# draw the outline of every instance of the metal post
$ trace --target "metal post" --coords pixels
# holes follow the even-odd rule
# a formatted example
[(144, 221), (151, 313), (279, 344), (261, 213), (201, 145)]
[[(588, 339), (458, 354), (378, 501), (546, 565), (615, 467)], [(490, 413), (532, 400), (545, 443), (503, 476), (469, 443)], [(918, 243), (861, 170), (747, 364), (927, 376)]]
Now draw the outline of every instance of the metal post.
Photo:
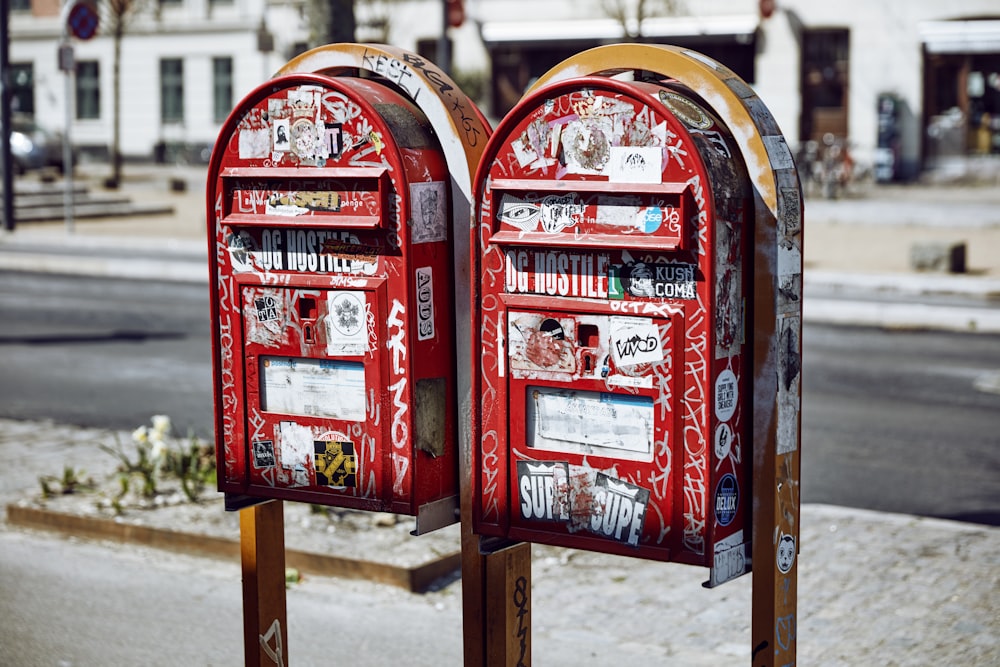
[(63, 25), (63, 37), (60, 49), (60, 65), (64, 72), (65, 122), (63, 141), (64, 210), (65, 223), (67, 233), (72, 234), (74, 230), (73, 191), (73, 166), (71, 133), (74, 103), (73, 96), (73, 78), (75, 63), (72, 46), (66, 33), (66, 24), (64, 20)]
[(451, 42), (448, 33), (449, 29), (448, 10), (448, 4), (447, 0), (441, 0), (441, 33), (437, 44), (436, 63), (441, 70), (450, 77), (452, 70), (452, 55)]
[(0, 149), (0, 167), (2, 171), (3, 187), (3, 222), (5, 230), (10, 231), (15, 230), (14, 209), (13, 202), (14, 198), (13, 185), (13, 162), (10, 149), (11, 115), (11, 97), (9, 76), (9, 31), (8, 27), (9, 9), (9, 3), (5, 0), (2, 4), (2, 16), (0, 16), (0, 124), (3, 130)]

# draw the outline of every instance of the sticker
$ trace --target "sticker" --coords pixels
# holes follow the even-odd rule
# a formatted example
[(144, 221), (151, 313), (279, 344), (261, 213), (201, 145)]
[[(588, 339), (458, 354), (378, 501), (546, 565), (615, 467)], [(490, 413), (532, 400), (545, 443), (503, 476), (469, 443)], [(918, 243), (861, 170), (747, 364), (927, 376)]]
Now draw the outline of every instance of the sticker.
[(504, 192), (500, 199), (498, 218), (501, 222), (515, 227), (524, 232), (537, 231), (542, 209), (539, 204)]
[[(511, 313), (508, 349), (511, 369), (530, 370), (547, 370), (570, 373), (575, 371), (576, 363), (570, 336), (568, 341), (562, 322), (554, 318), (536, 315)], [(573, 321), (567, 320), (567, 326)]]
[(784, 236), (793, 236), (802, 231), (801, 206), (801, 194), (799, 188), (796, 187), (792, 188), (779, 188), (779, 231)]
[(686, 125), (693, 128), (704, 130), (710, 128), (714, 123), (701, 108), (689, 99), (683, 96), (668, 90), (659, 90), (659, 99), (674, 115)]
[(732, 418), (735, 413), (738, 402), (738, 385), (736, 377), (732, 370), (727, 368), (718, 375), (715, 385), (715, 414), (718, 421), (723, 422), (727, 421)]
[(692, 264), (679, 263), (659, 264), (651, 264), (638, 262), (609, 267), (609, 299), (623, 299), (626, 294), (635, 297), (683, 299), (690, 300), (697, 298), (697, 267)]
[(622, 196), (600, 195), (597, 198), (595, 221), (598, 226), (614, 228), (614, 232), (635, 230), (645, 234), (653, 234), (666, 224), (668, 231), (678, 228), (680, 221), (680, 211), (678, 207), (659, 205), (646, 205), (639, 196)]
[(268, 468), (273, 468), (276, 464), (273, 441), (269, 440), (264, 440), (260, 441), (255, 441), (252, 443), (254, 467), (259, 469)]
[(727, 458), (730, 454), (733, 441), (733, 432), (730, 426), (725, 423), (720, 423), (717, 427), (715, 433), (715, 443), (714, 450), (716, 458), (720, 460)]
[(290, 147), (290, 126), (289, 119), (276, 119), (272, 127), (272, 142), (273, 150), (279, 152), (289, 151)]
[(434, 318), (432, 268), (427, 267), (415, 269), (417, 308), (417, 325), (418, 341), (433, 339), (435, 335)]
[(427, 182), (410, 184), (410, 195), (411, 241), (416, 244), (443, 241), (447, 240), (447, 231), (448, 227), (446, 203), (447, 199), (446, 184), (442, 181)]
[(638, 547), (649, 499), (649, 490), (609, 476), (598, 471), (595, 483), (593, 506), (589, 529), (593, 533), (634, 547)]
[(270, 152), (271, 140), (271, 133), (268, 128), (257, 128), (253, 129), (243, 129), (239, 131), (238, 138), (239, 159), (257, 159), (266, 158)]
[(796, 558), (796, 540), (793, 535), (781, 534), (776, 551), (776, 560), (777, 568), (781, 574), (786, 574), (791, 570)]
[(257, 246), (252, 236), (246, 231), (239, 231), (241, 232), (228, 234), (227, 240), (227, 247), (234, 272), (243, 272), (252, 271), (254, 267), (252, 263), (251, 258), (257, 249)]
[(312, 159), (319, 157), (325, 158), (327, 155), (317, 155), (318, 151), (324, 144), (315, 124), (309, 119), (300, 118), (291, 125), (290, 132), (290, 144), (291, 152), (301, 158)]
[(512, 293), (530, 293), (542, 295), (594, 298), (608, 298), (608, 255), (598, 255), (561, 252), (531, 251), (523, 249), (509, 249), (504, 252), (505, 272), (505, 290)]
[(577, 202), (575, 193), (568, 195), (549, 195), (543, 198), (540, 204), (540, 219), (542, 230), (547, 233), (558, 233), (569, 227), (575, 226), (583, 218), (584, 206)]
[(646, 363), (656, 363), (662, 361), (664, 357), (657, 325), (651, 319), (643, 318), (619, 317), (612, 317), (610, 321), (611, 350), (613, 360), (618, 367), (624, 368)]
[(334, 159), (339, 159), (343, 152), (343, 129), (341, 123), (325, 123), (325, 139), (326, 149), (328, 153), (328, 157)]
[(716, 520), (720, 526), (727, 526), (731, 524), (736, 516), (737, 508), (739, 504), (739, 492), (737, 478), (731, 473), (727, 473), (721, 477), (715, 491), (715, 500), (714, 504)]
[(265, 295), (254, 299), (254, 302), (258, 321), (265, 322), (278, 320), (279, 314), (278, 302), (272, 295)]
[(353, 442), (347, 441), (314, 441), (314, 465), (316, 473), (316, 482), (318, 486), (345, 488), (356, 488), (357, 463)]
[(569, 521), (569, 504), (568, 462), (535, 462), (518, 460), (516, 464), (520, 504), (521, 517), (528, 520)]
[(660, 183), (662, 179), (662, 162), (663, 152), (661, 147), (655, 146), (611, 146), (610, 151), (610, 156), (604, 171), (610, 182), (627, 183)]
[(313, 436), (310, 428), (290, 421), (281, 421), (279, 425), (281, 467), (291, 472), (290, 486), (308, 486), (310, 482), (307, 466), (311, 467), (311, 462), (313, 446)]
[(611, 156), (611, 136), (613, 132), (611, 118), (603, 116), (597, 116), (568, 123), (561, 133), (561, 143), (565, 160), (567, 173), (596, 175), (602, 174)]
[(715, 543), (713, 551), (713, 564), (710, 576), (710, 586), (714, 587), (740, 576), (748, 571), (749, 554), (748, 553), (749, 545), (743, 543), (743, 530), (739, 531)]
[(330, 291), (327, 296), (328, 313), (325, 319), (327, 338), (327, 354), (331, 356), (355, 356), (362, 355), (369, 351), (367, 328), (367, 313), (365, 293), (361, 291)]

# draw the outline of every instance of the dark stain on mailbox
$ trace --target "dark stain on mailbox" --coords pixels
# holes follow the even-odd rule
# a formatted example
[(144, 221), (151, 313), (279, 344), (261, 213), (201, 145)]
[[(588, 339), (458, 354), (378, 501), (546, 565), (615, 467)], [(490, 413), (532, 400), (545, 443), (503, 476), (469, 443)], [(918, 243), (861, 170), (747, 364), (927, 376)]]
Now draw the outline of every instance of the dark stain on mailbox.
[(483, 400), (473, 420), (474, 521), (476, 533), (712, 567), (713, 585), (749, 571), (750, 451), (747, 418), (749, 347), (744, 345), (747, 302), (748, 220), (752, 220), (752, 199), (746, 172), (731, 134), (691, 91), (671, 81), (623, 81), (592, 77), (564, 81), (530, 93), (503, 121), (491, 138), (477, 175), (473, 255), (477, 332), (474, 386)]
[(223, 127), (210, 167), (209, 206), (217, 431), (220, 488), (225, 492), (416, 515), (434, 503), (453, 502), (457, 495), (457, 455), (455, 444), (452, 267), (449, 233), (449, 175), (431, 126), (417, 107), (381, 80), (302, 74), (275, 78), (248, 95)]

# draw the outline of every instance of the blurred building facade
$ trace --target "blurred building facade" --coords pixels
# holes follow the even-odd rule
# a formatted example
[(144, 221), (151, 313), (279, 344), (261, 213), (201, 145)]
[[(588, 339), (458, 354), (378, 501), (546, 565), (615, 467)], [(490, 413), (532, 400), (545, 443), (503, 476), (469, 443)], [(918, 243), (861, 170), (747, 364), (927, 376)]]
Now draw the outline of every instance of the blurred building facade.
[[(569, 56), (595, 46), (635, 40), (678, 45), (701, 52), (724, 63), (749, 82), (772, 111), (793, 149), (829, 135), (848, 141), (857, 163), (871, 165), (891, 157), (892, 177), (906, 179), (945, 160), (1000, 154), (1000, 6), (996, 0), (881, 0), (847, 0), (822, 4), (809, 0), (675, 0), (676, 15), (635, 16), (636, 1), (624, 0), (625, 20), (609, 17), (609, 0), (464, 0), (465, 22), (446, 31), (453, 44), (452, 75), (494, 121), (504, 115), (538, 76)], [(203, 157), (232, 106), (292, 57), (314, 45), (319, 0), (135, 0), (138, 9), (121, 39), (121, 150), (126, 157), (151, 157), (170, 147), (187, 146)], [(60, 128), (65, 120), (66, 87), (56, 54), (63, 31), (60, 0), (10, 0), (10, 78), (15, 110), (33, 114), (42, 125)], [(89, 41), (74, 40), (72, 138), (79, 147), (96, 152), (108, 149), (112, 132), (114, 45), (103, 16), (101, 32)], [(355, 0), (359, 41), (387, 42), (437, 61), (439, 39), (445, 29), (443, 0)]]

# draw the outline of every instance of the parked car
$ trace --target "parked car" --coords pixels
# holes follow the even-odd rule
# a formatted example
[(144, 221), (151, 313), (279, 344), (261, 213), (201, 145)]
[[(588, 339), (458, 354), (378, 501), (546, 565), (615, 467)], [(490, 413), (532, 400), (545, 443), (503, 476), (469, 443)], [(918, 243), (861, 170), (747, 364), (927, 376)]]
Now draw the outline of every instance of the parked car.
[(28, 171), (53, 167), (60, 173), (64, 171), (63, 134), (47, 130), (36, 123), (32, 117), (18, 114), (12, 116), (10, 142), (14, 173), (22, 174)]

